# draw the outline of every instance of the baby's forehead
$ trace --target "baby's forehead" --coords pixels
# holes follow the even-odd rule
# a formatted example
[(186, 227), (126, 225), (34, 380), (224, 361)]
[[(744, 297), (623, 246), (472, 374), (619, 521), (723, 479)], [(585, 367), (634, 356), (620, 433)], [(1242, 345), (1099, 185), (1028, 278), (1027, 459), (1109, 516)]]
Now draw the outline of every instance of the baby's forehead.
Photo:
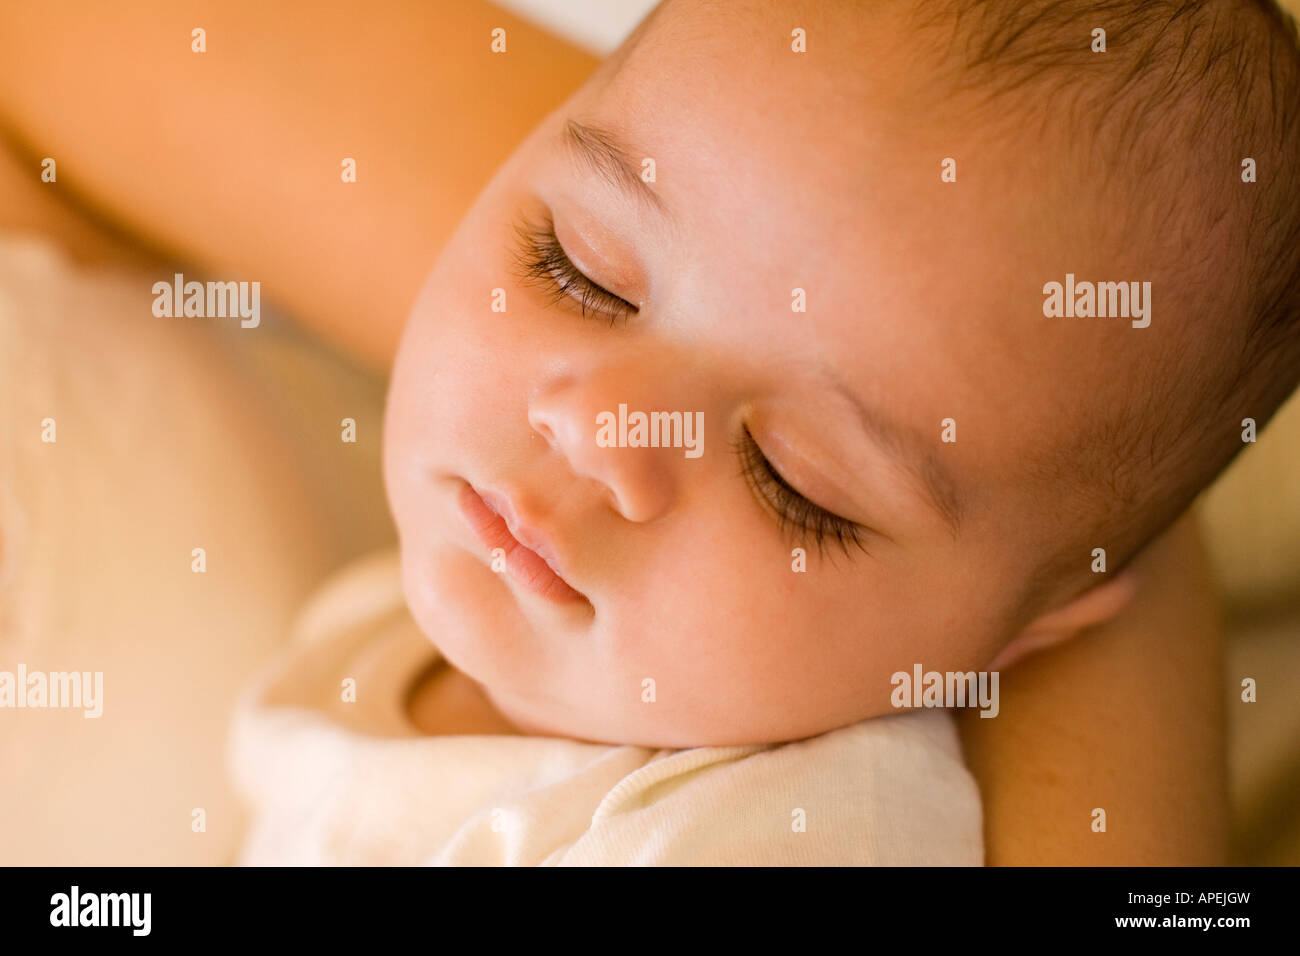
[[(908, 61), (876, 16), (864, 17), (860, 11), (795, 16), (781, 4), (739, 1), (723, 3), (662, 3), (600, 70), (595, 85), (602, 97), (616, 104), (624, 119), (653, 122), (660, 126), (710, 129), (739, 138), (737, 149), (760, 143), (769, 151), (784, 144), (810, 143), (833, 155), (858, 147), (869, 110), (902, 100), (914, 79), (905, 68)], [(810, 52), (808, 31), (818, 38)]]
[[(669, 2), (658, 8), (575, 101), (575, 112), (593, 117), (598, 125), (625, 133), (637, 166), (653, 161), (657, 189), (677, 204), (686, 218), (696, 209), (714, 220), (725, 219), (749, 239), (780, 245), (785, 238), (802, 248), (833, 240), (850, 260), (855, 240), (881, 228), (872, 218), (895, 216), (895, 223), (931, 219), (942, 229), (946, 217), (968, 210), (979, 197), (936, 194), (943, 159), (972, 153), (979, 133), (944, 113), (915, 107), (936, 87), (931, 68), (910, 57), (894, 35), (905, 28), (877, 14), (845, 9), (801, 20), (779, 3), (687, 4)], [(979, 143), (981, 164), (1015, 163), (1006, 145)], [(799, 33), (810, 33), (807, 48)]]
[[(1055, 161), (1050, 143), (1026, 157), (1023, 139), (1010, 145), (985, 138), (944, 112), (919, 113), (909, 108), (934, 96), (931, 66), (908, 57), (900, 23), (860, 15), (808, 21), (807, 52), (797, 53), (796, 23), (780, 4), (668, 4), (657, 12), (578, 102), (577, 113), (623, 133), (635, 165), (654, 160), (654, 188), (680, 227), (676, 238), (735, 306), (715, 318), (775, 357), (796, 352), (826, 360), (845, 381), (887, 380), (895, 403), (915, 407), (919, 421), (961, 415), (1005, 449), (1019, 441), (1045, 442), (1071, 419), (1105, 403), (1107, 369), (1121, 377), (1132, 359), (1115, 349), (1116, 338), (1099, 324), (1043, 324), (1043, 282), (1065, 278), (1056, 265), (1082, 250), (1104, 279), (1107, 262), (1037, 173)], [(1036, 189), (965, 187), (968, 180), (1009, 184), (1033, 179)]]

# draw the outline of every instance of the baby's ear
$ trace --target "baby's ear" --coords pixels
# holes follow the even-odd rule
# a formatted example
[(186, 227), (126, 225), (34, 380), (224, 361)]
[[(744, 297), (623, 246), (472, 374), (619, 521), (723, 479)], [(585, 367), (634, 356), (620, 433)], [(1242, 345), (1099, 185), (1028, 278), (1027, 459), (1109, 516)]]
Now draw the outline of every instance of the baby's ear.
[(1067, 641), (1081, 631), (1104, 623), (1114, 617), (1134, 599), (1138, 589), (1136, 575), (1131, 568), (1116, 574), (1108, 580), (1089, 589), (1058, 608), (1045, 612), (1027, 625), (999, 652), (987, 667), (988, 671), (1001, 671), (1026, 655)]

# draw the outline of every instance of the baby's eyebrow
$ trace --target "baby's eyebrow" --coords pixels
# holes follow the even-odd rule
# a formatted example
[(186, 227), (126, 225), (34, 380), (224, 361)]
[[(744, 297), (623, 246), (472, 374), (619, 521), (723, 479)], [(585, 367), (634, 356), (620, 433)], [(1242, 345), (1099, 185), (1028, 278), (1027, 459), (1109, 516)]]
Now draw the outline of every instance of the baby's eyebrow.
[(579, 161), (598, 174), (614, 188), (645, 202), (661, 214), (669, 213), (661, 197), (641, 176), (639, 164), (630, 159), (632, 152), (614, 131), (594, 124), (570, 119), (565, 122), (562, 133), (562, 140)]
[(958, 533), (963, 509), (961, 496), (948, 468), (944, 465), (932, 446), (927, 444), (922, 436), (890, 418), (879, 409), (866, 405), (841, 382), (832, 379), (837, 390), (847, 398), (857, 412), (864, 431), (903, 464), (913, 477), (925, 490), (955, 537)]

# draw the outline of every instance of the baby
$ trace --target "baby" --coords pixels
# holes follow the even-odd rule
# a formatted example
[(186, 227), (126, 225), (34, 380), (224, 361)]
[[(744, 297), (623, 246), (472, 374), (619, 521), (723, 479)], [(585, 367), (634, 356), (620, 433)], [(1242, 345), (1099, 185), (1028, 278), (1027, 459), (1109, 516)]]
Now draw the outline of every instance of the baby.
[[(404, 599), (418, 628), (468, 682), (445, 693), (480, 697), (492, 736), (417, 737), (393, 704), (418, 660), (395, 595), (348, 612), (342, 598), (311, 611), (310, 637), (252, 692), (236, 736), (244, 785), (260, 811), (245, 861), (599, 863), (980, 863), (979, 799), (944, 711), (900, 713), (897, 674), (991, 672), (1114, 616), (1136, 593), (1128, 563), (1219, 473), (1295, 387), (1300, 369), (1300, 64), (1293, 25), (1263, 1), (1086, 3), (1013, 0), (797, 4), (668, 0), (499, 170), (446, 248), (411, 314), (391, 382), (385, 440), (385, 477), (400, 537)], [(383, 702), (361, 736), (309, 716), (360, 705), (362, 694)]]

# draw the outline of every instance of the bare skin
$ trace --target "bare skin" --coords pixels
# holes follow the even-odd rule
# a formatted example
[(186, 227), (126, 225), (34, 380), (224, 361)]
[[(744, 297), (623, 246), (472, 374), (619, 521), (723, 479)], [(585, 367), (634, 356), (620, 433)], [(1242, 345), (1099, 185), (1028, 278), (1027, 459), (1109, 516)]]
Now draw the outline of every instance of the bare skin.
[(431, 672), (423, 676), (414, 689), (408, 702), (408, 712), (411, 723), (427, 735), (519, 735), (523, 732), (497, 710), (477, 683), (455, 668), (441, 662)]
[[(1133, 604), (1110, 622), (1068, 643), (1025, 658), (1002, 677), (1001, 700), (1005, 719), (985, 720), (970, 710), (961, 714), (959, 724), (968, 761), (979, 779), (985, 814), (987, 862), (992, 865), (1219, 865), (1227, 863), (1228, 794), (1226, 777), (1222, 621), (1194, 511), (1181, 518), (1134, 562), (1140, 590)], [(1107, 810), (1107, 832), (1092, 832), (1093, 808)]]
[[(9, 4), (0, 15), (0, 123), (19, 139), (31, 162), (51, 155), (59, 164), (59, 190), (159, 249), (220, 271), (260, 277), (264, 292), (307, 320), (315, 332), (375, 369), (387, 370), (412, 301), (431, 261), (493, 170), (543, 113), (579, 84), (597, 64), (592, 56), (484, 3), (401, 1), (371, 18), (359, 33), (356, 7), (338, 1), (313, 5), (309, 26), (289, 7), (249, 0), (176, 6), (148, 1), (123, 10), (77, 1), (49, 11)], [(470, 41), (499, 26), (508, 30), (510, 54), (496, 58)], [(339, 174), (344, 157), (357, 159), (357, 183), (344, 186)], [(207, 53), (191, 53), (191, 29), (207, 29)]]
[[(248, 84), (261, 95), (273, 88), (289, 99), (278, 106), (301, 119), (290, 128), (263, 115), (263, 151), (254, 158), (233, 148), (212, 156), (212, 116), (256, 124), (227, 89), (171, 84), (175, 103), (158, 105), (141, 94), (157, 85), (147, 71), (113, 80), (114, 92), (141, 106), (124, 114), (86, 95), (112, 74), (98, 43), (71, 44), (58, 15), (0, 28), (0, 37), (23, 37), (0, 61), (0, 112), (37, 156), (56, 150), (31, 146), (56, 142), (64, 175), (90, 206), (117, 210), (135, 234), (188, 252), (217, 266), (259, 272), (318, 331), (378, 366), (391, 354), (408, 299), (437, 249), (492, 168), (491, 158), (469, 159), (463, 177), (394, 176), (411, 166), (409, 150), (395, 146), (421, 104), (375, 116), (367, 147), (387, 172), (383, 189), (416, 202), (361, 202), (322, 229), (305, 214), (323, 194), (304, 184), (296, 197), (262, 190), (268, 163), (308, 164), (312, 144), (335, 127), (336, 119), (308, 109), (321, 95), (318, 86), (281, 86), (250, 71)], [(1153, 548), (1146, 566), (1171, 572), (1150, 578), (1128, 609), (1087, 639), (1026, 662), (1006, 677), (1003, 720), (968, 723), (963, 727), (973, 769), (985, 790), (990, 862), (1170, 862), (1170, 846), (1185, 850), (1188, 860), (1213, 861), (1222, 857), (1222, 757), (1216, 722), (1200, 702), (1217, 697), (1217, 630), (1202, 617), (1189, 619), (1180, 598), (1206, 591), (1204, 571), (1181, 563), (1191, 550)], [(546, 61), (570, 65), (528, 86), (533, 97), (473, 142), (487, 156), (505, 157), (516, 138), (582, 78), (592, 61), (556, 40), (542, 37)], [(1184, 682), (1177, 696), (1112, 695), (1114, 673), (1163, 675), (1169, 659), (1182, 661)], [(380, 253), (374, 235), (390, 236), (409, 263), (373, 271), (363, 284), (338, 269), (320, 269), (312, 254), (355, 266)], [(1108, 799), (1146, 840), (1092, 839), (1086, 812)], [(319, 76), (329, 78), (334, 47), (327, 37), (268, 26), (269, 36), (295, 35), (296, 63), (319, 63)], [(442, 126), (416, 124), (432, 158), (446, 124), (469, 123), (481, 107), (464, 100), (438, 104)], [(415, 94), (382, 56), (359, 98), (388, 96), (407, 103)], [(74, 53), (75, 61), (38, 89), (20, 82), (34, 61), (57, 48)], [(143, 155), (103, 147), (114, 142), (138, 143), (152, 130), (170, 129), (176, 148)], [(138, 62), (147, 63), (181, 23), (153, 13), (160, 34), (129, 34), (139, 39)], [(1136, 753), (1167, 757), (1154, 775), (1115, 755), (1119, 727)], [(484, 6), (458, 4), (478, 26), (504, 18)], [(1206, 791), (1188, 800), (1192, 761), (1214, 764), (1196, 775)], [(231, 244), (230, 235), (249, 237), (265, 231), (264, 245)], [(1095, 798), (1092, 781), (1111, 780), (1112, 791)], [(476, 69), (468, 58), (451, 69), (460, 78)], [(484, 96), (505, 96), (521, 85), (505, 84)], [(274, 59), (249, 55), (253, 72)], [(468, 690), (458, 678), (445, 700)], [(1077, 709), (1060, 708), (1063, 696), (1081, 703)], [(253, 16), (236, 4), (227, 16)], [(354, 321), (362, 312), (377, 317), (367, 324)], [(250, 201), (229, 203), (232, 190)], [(401, 16), (419, 17), (413, 8), (402, 7)], [(194, 109), (197, 97), (212, 109)], [(1184, 814), (1167, 812), (1180, 801)], [(1132, 729), (1149, 728), (1145, 739)]]
[[(1143, 587), (1134, 604), (1117, 618), (1070, 643), (1027, 658), (1004, 675), (1001, 693), (1004, 720), (983, 720), (972, 710), (958, 715), (967, 760), (982, 786), (988, 865), (1223, 865), (1227, 859), (1227, 833), (1220, 824), (1228, 815), (1220, 670), (1221, 632), (1218, 606), (1208, 586), (1192, 592), (1188, 582), (1209, 583), (1196, 522), (1189, 514), (1152, 545), (1137, 564)], [(444, 664), (423, 677), (408, 703), (411, 722), (426, 734), (521, 734), (471, 678)], [(1196, 744), (1190, 748), (1175, 746), (1165, 716), (1190, 698), (1201, 702), (1178, 735)], [(1107, 811), (1106, 832), (1092, 830), (1094, 807)], [(1080, 694), (1080, 681), (1107, 688), (1105, 694)]]

